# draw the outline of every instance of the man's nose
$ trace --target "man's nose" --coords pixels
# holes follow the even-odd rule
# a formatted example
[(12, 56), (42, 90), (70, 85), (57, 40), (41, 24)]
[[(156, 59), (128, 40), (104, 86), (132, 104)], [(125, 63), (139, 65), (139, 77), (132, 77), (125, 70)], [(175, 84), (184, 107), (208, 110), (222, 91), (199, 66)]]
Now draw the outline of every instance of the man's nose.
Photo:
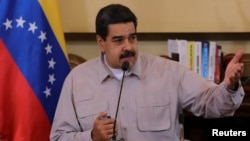
[(132, 45), (128, 39), (126, 39), (124, 45), (124, 50), (131, 50), (132, 49)]

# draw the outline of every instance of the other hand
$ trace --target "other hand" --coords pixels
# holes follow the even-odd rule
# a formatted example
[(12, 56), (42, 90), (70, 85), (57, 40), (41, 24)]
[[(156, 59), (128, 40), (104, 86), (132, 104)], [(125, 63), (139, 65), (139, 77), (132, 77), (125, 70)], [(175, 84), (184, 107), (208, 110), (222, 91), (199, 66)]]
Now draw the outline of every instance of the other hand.
[(107, 116), (107, 113), (106, 112), (103, 112), (99, 113), (97, 118), (96, 119), (94, 123), (94, 128), (93, 126), (92, 135), (91, 133), (93, 141), (107, 141), (111, 139), (113, 135), (113, 128), (115, 121), (113, 118), (108, 118), (104, 119), (102, 118)]
[(225, 73), (224, 83), (225, 83), (228, 89), (233, 90), (238, 89), (236, 88), (239, 81), (243, 72), (244, 64), (241, 62), (240, 61), (243, 55), (243, 51), (242, 50), (238, 50), (240, 51), (237, 51), (235, 55), (232, 59), (227, 66)]

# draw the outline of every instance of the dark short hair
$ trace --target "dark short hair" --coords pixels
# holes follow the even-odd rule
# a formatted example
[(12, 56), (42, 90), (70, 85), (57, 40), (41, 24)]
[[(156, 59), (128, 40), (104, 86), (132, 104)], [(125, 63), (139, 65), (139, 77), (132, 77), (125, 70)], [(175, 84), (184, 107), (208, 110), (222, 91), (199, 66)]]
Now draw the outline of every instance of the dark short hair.
[(100, 36), (104, 39), (105, 41), (108, 34), (108, 25), (111, 24), (122, 23), (133, 22), (136, 30), (137, 26), (137, 18), (133, 12), (127, 7), (120, 4), (111, 4), (101, 8), (96, 17), (96, 34)]

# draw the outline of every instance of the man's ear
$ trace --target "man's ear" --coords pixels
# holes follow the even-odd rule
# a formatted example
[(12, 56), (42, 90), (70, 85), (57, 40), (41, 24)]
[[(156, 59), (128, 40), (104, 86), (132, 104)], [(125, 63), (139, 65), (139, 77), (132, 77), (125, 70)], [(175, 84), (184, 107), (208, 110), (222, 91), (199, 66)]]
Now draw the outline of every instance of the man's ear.
[(96, 40), (99, 48), (101, 52), (104, 52), (104, 41), (101, 36), (97, 35), (96, 36)]

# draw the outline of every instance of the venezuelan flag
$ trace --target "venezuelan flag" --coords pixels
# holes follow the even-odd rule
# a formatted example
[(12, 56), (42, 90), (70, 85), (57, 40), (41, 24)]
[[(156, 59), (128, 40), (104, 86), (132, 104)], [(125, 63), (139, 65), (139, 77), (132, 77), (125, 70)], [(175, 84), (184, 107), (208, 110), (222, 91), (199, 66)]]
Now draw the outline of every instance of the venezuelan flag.
[(63, 82), (70, 69), (67, 58), (67, 53), (58, 10), (57, 0), (0, 0), (0, 140), (5, 141), (49, 141), (49, 136), (52, 122)]

